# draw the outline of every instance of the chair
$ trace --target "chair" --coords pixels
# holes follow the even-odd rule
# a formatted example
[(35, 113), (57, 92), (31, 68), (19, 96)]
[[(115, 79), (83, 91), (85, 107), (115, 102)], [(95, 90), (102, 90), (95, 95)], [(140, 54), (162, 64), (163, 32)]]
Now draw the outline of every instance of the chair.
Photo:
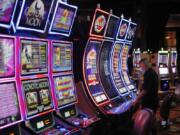
[(136, 116), (135, 117), (134, 123), (133, 134), (136, 135), (147, 135), (151, 133), (153, 128), (155, 118), (154, 120), (154, 114), (152, 110), (148, 108), (143, 108), (145, 109), (142, 109), (138, 111)]

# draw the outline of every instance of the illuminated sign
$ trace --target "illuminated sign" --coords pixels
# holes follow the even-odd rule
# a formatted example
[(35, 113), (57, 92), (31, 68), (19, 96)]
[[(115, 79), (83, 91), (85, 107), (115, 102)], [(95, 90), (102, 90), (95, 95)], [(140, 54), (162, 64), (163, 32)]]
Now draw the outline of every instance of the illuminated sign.
[(105, 30), (107, 23), (109, 15), (110, 14), (106, 12), (99, 9), (96, 9), (93, 20), (90, 32), (91, 37), (92, 36), (96, 36), (103, 37), (104, 35)]
[(22, 30), (26, 30), (39, 32), (43, 33), (45, 32), (48, 20), (52, 5), (54, 0), (23, 0), (22, 6), (21, 7), (20, 14), (17, 21), (16, 28)]
[(118, 40), (124, 40), (126, 36), (126, 31), (127, 33), (129, 23), (128, 20), (122, 19), (120, 23), (118, 32), (116, 38)]
[(11, 23), (14, 17), (14, 13), (16, 8), (17, 0), (0, 0), (0, 26), (2, 27), (9, 28), (11, 25)]
[(72, 28), (75, 17), (76, 16), (77, 8), (78, 7), (74, 6), (58, 1), (56, 5), (55, 11), (53, 17), (53, 19), (52, 19), (49, 31), (50, 34), (57, 34), (67, 36), (69, 36)]

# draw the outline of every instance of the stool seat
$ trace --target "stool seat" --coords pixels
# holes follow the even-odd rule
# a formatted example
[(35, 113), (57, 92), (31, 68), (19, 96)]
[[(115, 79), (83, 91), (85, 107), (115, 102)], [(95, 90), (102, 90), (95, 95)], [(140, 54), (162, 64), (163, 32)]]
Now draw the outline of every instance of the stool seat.
[(134, 123), (133, 134), (136, 135), (148, 135), (152, 130), (154, 122), (154, 114), (152, 110), (148, 108), (143, 108), (145, 109), (142, 109), (138, 111), (136, 116), (135, 117)]

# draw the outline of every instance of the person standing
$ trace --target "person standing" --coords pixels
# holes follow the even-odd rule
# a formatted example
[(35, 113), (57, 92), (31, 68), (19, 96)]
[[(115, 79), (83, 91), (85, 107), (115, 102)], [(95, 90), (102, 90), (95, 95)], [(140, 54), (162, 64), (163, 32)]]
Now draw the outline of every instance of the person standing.
[(156, 113), (158, 105), (159, 100), (158, 97), (158, 92), (159, 84), (158, 77), (157, 73), (153, 70), (150, 62), (145, 58), (142, 58), (139, 63), (141, 70), (142, 71), (144, 75), (143, 76), (144, 80), (143, 83), (142, 88), (136, 99), (133, 104), (135, 107), (138, 104), (142, 105), (141, 106), (141, 108), (148, 108), (152, 110), (153, 110), (154, 114)]

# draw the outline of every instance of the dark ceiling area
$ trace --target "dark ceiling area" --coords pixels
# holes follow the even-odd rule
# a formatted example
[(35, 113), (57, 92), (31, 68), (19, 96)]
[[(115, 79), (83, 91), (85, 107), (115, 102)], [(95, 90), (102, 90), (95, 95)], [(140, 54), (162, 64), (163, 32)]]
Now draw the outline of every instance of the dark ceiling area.
[[(171, 14), (180, 14), (180, 0), (68, 0), (68, 3), (79, 6), (78, 7), (78, 17), (77, 15), (78, 20), (82, 21), (86, 21), (87, 16), (88, 16), (92, 19), (93, 14), (98, 3), (101, 5), (101, 9), (102, 9), (108, 12), (112, 9), (114, 14), (120, 17), (122, 13), (126, 19), (130, 18), (139, 25), (138, 26), (136, 41), (135, 46), (135, 47), (139, 47), (143, 50), (147, 49), (151, 49), (152, 51), (156, 51), (162, 47), (163, 43), (162, 44), (162, 39), (163, 33), (166, 28), (166, 26), (168, 19)], [(180, 23), (180, 22), (176, 22), (176, 23)]]

